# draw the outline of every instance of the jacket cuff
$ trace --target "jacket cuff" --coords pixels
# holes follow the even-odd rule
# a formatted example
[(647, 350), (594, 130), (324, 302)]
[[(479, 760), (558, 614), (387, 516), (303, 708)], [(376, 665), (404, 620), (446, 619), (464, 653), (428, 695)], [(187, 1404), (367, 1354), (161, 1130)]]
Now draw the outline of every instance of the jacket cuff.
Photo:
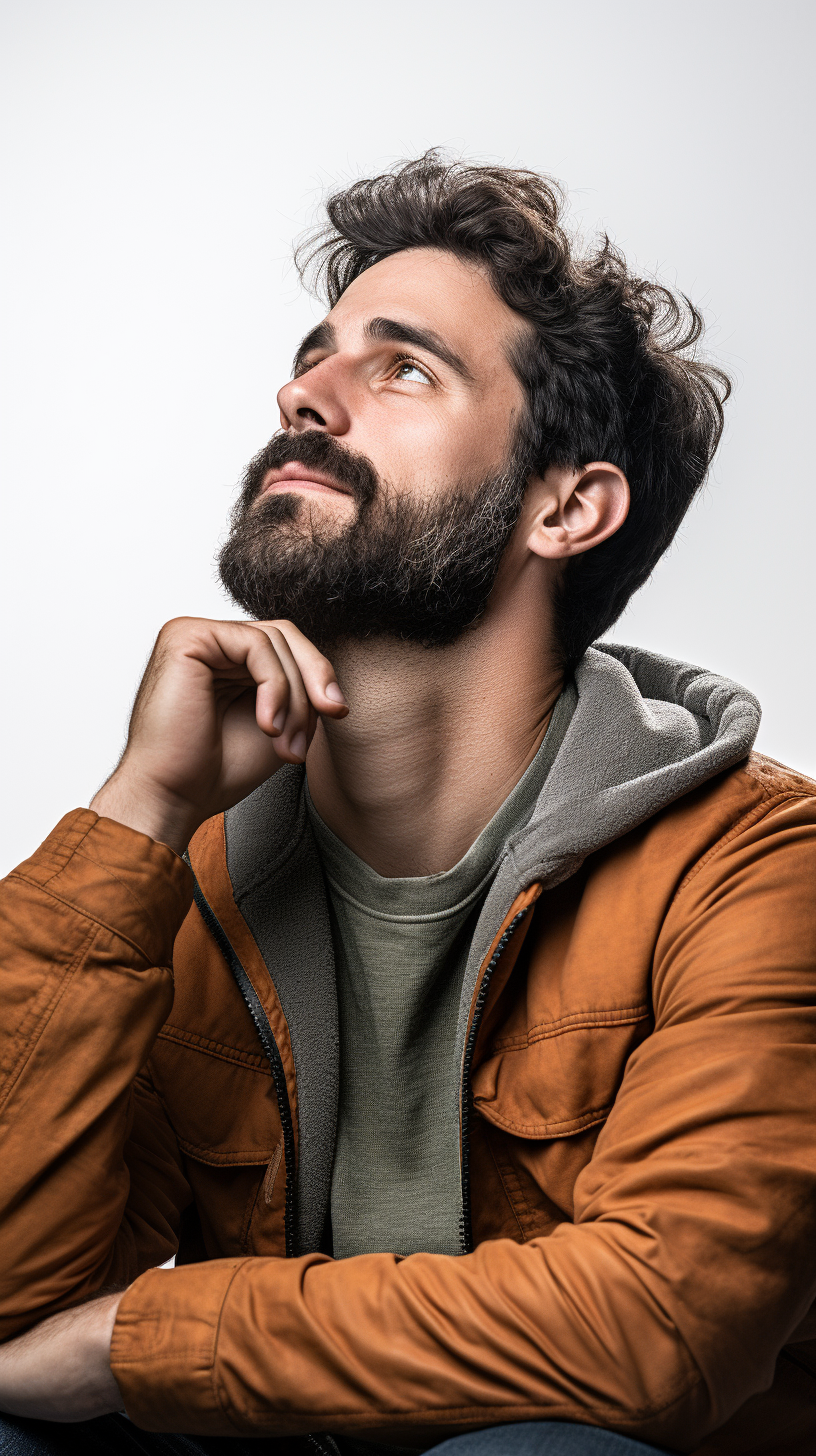
[(128, 1288), (119, 1306), (112, 1339), (110, 1361), (129, 1419), (146, 1431), (235, 1437), (238, 1431), (219, 1403), (214, 1374), (217, 1339), (222, 1308), (234, 1277), (246, 1258), (212, 1260), (171, 1270), (151, 1269)]
[(77, 809), (64, 816), (34, 855), (11, 872), (11, 878), (21, 878), (36, 885), (59, 900), (131, 941), (154, 964), (167, 962), (177, 933), (192, 902), (192, 875), (188, 866), (172, 849), (142, 833), (86, 809)]

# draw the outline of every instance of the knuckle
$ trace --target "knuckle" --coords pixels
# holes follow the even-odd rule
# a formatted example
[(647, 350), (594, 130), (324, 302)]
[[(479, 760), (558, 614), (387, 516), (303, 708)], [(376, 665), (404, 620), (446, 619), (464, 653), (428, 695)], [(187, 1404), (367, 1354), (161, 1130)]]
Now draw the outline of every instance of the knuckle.
[(203, 619), (190, 616), (182, 616), (171, 619), (165, 623), (160, 631), (157, 642), (169, 649), (174, 647), (181, 643), (190, 641), (202, 628), (210, 625)]
[(195, 619), (188, 617), (176, 617), (165, 622), (160, 631), (159, 637), (168, 637), (175, 636), (187, 630), (191, 624)]

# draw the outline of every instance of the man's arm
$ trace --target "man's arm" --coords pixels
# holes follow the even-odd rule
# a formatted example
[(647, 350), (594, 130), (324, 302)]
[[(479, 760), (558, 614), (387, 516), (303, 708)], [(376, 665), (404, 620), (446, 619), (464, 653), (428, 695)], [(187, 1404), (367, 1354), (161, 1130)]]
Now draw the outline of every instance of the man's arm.
[[(0, 952), (2, 956), (2, 995), (0, 1009), (0, 1338), (7, 1338), (64, 1307), (90, 1298), (107, 1285), (128, 1283), (150, 1261), (159, 1262), (174, 1251), (179, 1211), (190, 1199), (174, 1138), (148, 1085), (134, 1085), (172, 1004), (172, 943), (192, 899), (189, 868), (167, 847), (83, 809), (66, 816), (39, 850), (0, 884)], [(146, 1164), (146, 1175), (132, 1183), (124, 1152), (130, 1142), (136, 1165)], [(139, 1205), (136, 1225), (128, 1217), (134, 1201)]]
[[(184, 619), (162, 631), (140, 690), (122, 763), (94, 801), (95, 809), (68, 814), (37, 853), (0, 886), (0, 950), (4, 993), (0, 1013), (0, 1231), (0, 1338), (12, 1336), (61, 1309), (87, 1300), (112, 1283), (120, 1287), (145, 1267), (174, 1252), (179, 1212), (190, 1199), (171, 1128), (141, 1071), (172, 1003), (171, 947), (191, 900), (191, 875), (177, 852), (206, 817), (242, 797), (284, 762), (302, 759), (320, 711), (342, 715), (346, 710), (330, 664), (288, 624), (205, 623)], [(46, 1362), (44, 1335), (5, 1349), (5, 1399), (14, 1399), (14, 1376)], [(73, 1316), (86, 1334), (105, 1312), (101, 1303)], [(59, 1338), (69, 1345), (70, 1320), (49, 1327), (49, 1361)]]
[(110, 1341), (122, 1293), (98, 1298), (77, 1308), (52, 1316), (24, 1334), (0, 1346), (0, 1411), (19, 1416), (61, 1422), (83, 1421), (124, 1409), (122, 1398), (110, 1368)]

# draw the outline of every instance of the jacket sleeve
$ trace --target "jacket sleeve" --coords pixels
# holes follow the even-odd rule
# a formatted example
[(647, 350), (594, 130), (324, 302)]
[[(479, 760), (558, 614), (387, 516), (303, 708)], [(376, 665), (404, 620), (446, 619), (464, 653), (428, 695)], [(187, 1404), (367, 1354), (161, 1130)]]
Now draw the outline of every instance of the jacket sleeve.
[(143, 1274), (123, 1297), (114, 1334), (112, 1365), (131, 1417), (145, 1429), (252, 1435), (334, 1431), (420, 1446), (470, 1428), (517, 1420), (558, 1419), (599, 1424), (675, 1450), (691, 1450), (753, 1394), (769, 1386), (778, 1352), (816, 1294), (816, 919), (813, 906), (816, 824), (812, 799), (780, 801), (720, 843), (681, 886), (663, 924), (654, 961), (655, 1031), (630, 1056), (614, 1108), (575, 1190), (575, 1220), (525, 1244), (489, 1240), (466, 1257), (365, 1255), (338, 1262), (317, 1254), (295, 1259), (230, 1259)]
[(54, 1312), (108, 1287), (120, 1287), (175, 1252), (180, 1211), (190, 1199), (175, 1139), (142, 1068), (172, 1004), (171, 946), (192, 897), (190, 870), (169, 848), (87, 810), (67, 814), (34, 856), (11, 873), (0, 887), (0, 1339), (5, 1339)]

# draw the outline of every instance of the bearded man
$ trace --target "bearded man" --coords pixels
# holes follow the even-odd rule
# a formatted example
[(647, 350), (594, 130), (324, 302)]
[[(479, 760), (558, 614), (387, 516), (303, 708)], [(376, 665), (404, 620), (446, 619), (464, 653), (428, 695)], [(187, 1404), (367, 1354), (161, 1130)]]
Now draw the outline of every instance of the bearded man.
[(816, 916), (816, 785), (751, 751), (760, 711), (752, 695), (728, 679), (639, 650), (599, 642), (666, 548), (704, 479), (719, 437), (728, 380), (697, 357), (698, 312), (632, 272), (610, 244), (581, 255), (563, 232), (558, 191), (534, 172), (454, 163), (432, 154), (331, 198), (326, 230), (305, 249), (331, 310), (303, 342), (280, 398), (281, 430), (250, 465), (221, 561), (222, 581), (250, 621), (174, 620), (162, 630), (135, 703), (125, 755), (90, 807), (72, 812), (3, 886), (1, 1398), (4, 1452), (250, 1453), (374, 1453), (437, 1448), (449, 1456), (623, 1456), (658, 1449), (709, 1456), (811, 1452), (816, 1440)]

